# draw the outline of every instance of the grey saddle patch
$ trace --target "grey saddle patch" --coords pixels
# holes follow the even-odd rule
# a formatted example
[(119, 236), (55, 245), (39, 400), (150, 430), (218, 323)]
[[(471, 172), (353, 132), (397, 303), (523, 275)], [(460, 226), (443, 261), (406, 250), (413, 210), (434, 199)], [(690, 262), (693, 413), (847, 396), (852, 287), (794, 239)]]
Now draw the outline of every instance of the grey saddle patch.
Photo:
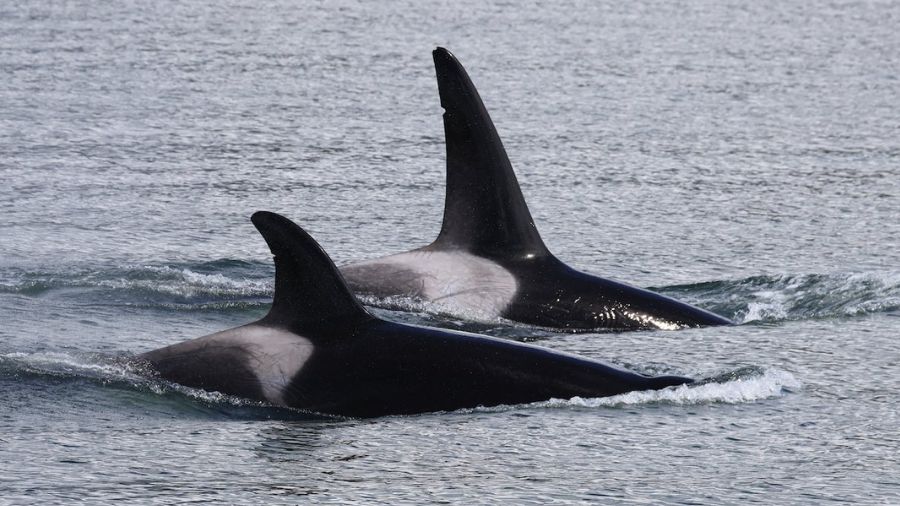
[(238, 350), (243, 354), (246, 366), (257, 378), (264, 397), (273, 404), (286, 405), (283, 393), (292, 380), (302, 369), (312, 354), (313, 346), (309, 340), (299, 335), (278, 328), (259, 325), (247, 325), (205, 336), (169, 347), (170, 352), (178, 354), (188, 354), (194, 351), (203, 350), (207, 352), (216, 348)]
[(517, 281), (511, 273), (499, 265), (486, 259), (464, 252), (429, 251), (417, 250), (386, 257), (371, 261), (348, 265), (341, 269), (351, 289), (378, 297), (403, 296), (418, 298), (434, 304), (440, 309), (448, 312), (483, 319), (495, 319), (501, 316), (517, 292)]

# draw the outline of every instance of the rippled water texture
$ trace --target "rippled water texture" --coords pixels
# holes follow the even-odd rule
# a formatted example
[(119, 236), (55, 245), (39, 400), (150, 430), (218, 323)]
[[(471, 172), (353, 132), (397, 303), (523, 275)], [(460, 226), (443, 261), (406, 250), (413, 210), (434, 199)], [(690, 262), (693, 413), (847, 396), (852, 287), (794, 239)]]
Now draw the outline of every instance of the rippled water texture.
[[(0, 503), (171, 503), (193, 501), (252, 504), (343, 503), (751, 503), (900, 502), (898, 414), (900, 307), (900, 8), (897, 3), (713, 2), (415, 3), (163, 2), (5, 2), (0, 11)], [(437, 44), (450, 48), (468, 69), (498, 127), (544, 241), (563, 260), (583, 270), (656, 290), (732, 318), (740, 324), (725, 328), (571, 335), (489, 321), (411, 300), (366, 300), (385, 319), (477, 331), (574, 352), (646, 372), (692, 375), (700, 384), (657, 392), (359, 421), (319, 417), (150, 380), (126, 360), (137, 353), (252, 321), (268, 311), (273, 273), (269, 251), (248, 220), (259, 208), (283, 213), (308, 229), (339, 264), (402, 251), (429, 243), (440, 229), (444, 185), (443, 132), (430, 52)]]

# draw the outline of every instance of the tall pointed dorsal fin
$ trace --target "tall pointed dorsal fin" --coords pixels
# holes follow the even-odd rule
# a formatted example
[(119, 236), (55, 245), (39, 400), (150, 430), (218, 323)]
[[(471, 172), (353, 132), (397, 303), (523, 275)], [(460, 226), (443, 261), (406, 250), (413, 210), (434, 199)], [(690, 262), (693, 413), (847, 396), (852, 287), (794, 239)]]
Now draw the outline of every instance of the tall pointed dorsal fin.
[(251, 220), (265, 240), (274, 256), (275, 266), (275, 288), (272, 306), (264, 321), (291, 327), (309, 327), (336, 320), (348, 322), (370, 316), (349, 290), (342, 276), (331, 260), (318, 243), (300, 227), (285, 217), (272, 212), (258, 211), (252, 215)]
[(461, 249), (489, 257), (514, 257), (541, 256), (549, 254), (537, 231), (502, 143), (476, 89), (462, 66), (451, 52), (439, 47), (433, 53), (441, 103), (445, 111), (443, 115), (447, 156), (447, 178), (446, 197), (442, 229), (433, 247), (443, 249)]

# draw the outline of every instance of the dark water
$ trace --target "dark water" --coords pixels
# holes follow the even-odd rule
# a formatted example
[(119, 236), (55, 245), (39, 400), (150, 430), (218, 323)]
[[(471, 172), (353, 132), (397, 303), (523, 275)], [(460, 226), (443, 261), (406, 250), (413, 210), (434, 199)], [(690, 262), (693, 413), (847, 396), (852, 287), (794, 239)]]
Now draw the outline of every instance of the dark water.
[[(256, 504), (312, 502), (415, 503), (749, 503), (900, 502), (900, 418), (898, 414), (900, 305), (900, 6), (892, 2), (715, 2), (397, 3), (389, 7), (348, 2), (73, 2), (0, 3), (0, 503), (131, 502), (146, 504), (197, 501)], [(658, 290), (733, 318), (740, 326), (667, 332), (566, 335), (447, 315), (405, 300), (379, 313), (387, 318), (466, 329), (526, 340), (651, 372), (669, 372), (713, 379), (697, 386), (660, 392), (361, 421), (319, 418), (147, 380), (122, 357), (254, 320), (266, 312), (272, 284), (268, 249), (248, 221), (258, 208), (282, 212), (308, 229), (340, 264), (427, 244), (439, 230), (443, 196), (443, 139), (430, 51), (436, 44), (449, 46), (469, 69), (503, 137), (544, 240), (559, 257), (584, 270)]]

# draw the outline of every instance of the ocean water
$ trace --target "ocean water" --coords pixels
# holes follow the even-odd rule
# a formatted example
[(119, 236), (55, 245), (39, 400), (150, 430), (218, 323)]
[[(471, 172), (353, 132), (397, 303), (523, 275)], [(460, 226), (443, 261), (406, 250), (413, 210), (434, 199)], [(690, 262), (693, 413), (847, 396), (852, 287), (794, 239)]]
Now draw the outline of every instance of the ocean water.
[[(137, 503), (405, 503), (796, 504), (900, 502), (900, 371), (900, 4), (893, 2), (493, 2), (215, 2), (38, 2), (0, 3), (0, 504)], [(554, 334), (399, 300), (373, 310), (385, 318), (482, 332), (591, 356), (648, 373), (678, 373), (704, 379), (700, 384), (657, 392), (367, 420), (319, 417), (149, 380), (126, 362), (131, 355), (255, 320), (268, 310), (273, 270), (268, 249), (248, 220), (260, 208), (283, 213), (311, 232), (339, 264), (402, 251), (429, 243), (439, 231), (443, 200), (443, 132), (430, 51), (439, 44), (452, 50), (468, 69), (497, 125), (545, 243), (563, 260), (585, 271), (654, 289), (733, 318), (734, 327), (624, 333)]]

